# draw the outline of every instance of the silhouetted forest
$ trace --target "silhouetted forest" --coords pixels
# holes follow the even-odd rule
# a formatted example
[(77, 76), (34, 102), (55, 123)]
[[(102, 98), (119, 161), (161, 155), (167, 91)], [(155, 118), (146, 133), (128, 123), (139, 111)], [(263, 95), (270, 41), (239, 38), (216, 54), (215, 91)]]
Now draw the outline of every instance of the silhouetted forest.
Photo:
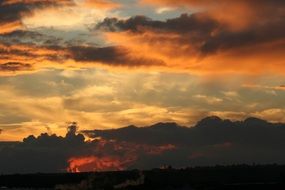
[(0, 176), (0, 186), (3, 189), (18, 188), (29, 188), (33, 189), (42, 188), (46, 188), (62, 190), (71, 190), (75, 189), (80, 190), (98, 189), (111, 190), (115, 189), (128, 190), (146, 190), (187, 189), (194, 189), (198, 190), (211, 189), (278, 189), (284, 189), (285, 173), (285, 166), (277, 165), (234, 165), (230, 166), (200, 167), (178, 169), (174, 169), (169, 166), (161, 169), (156, 169), (145, 171), (134, 170), (128, 171), (106, 172), (78, 173), (38, 174), (32, 174), (22, 175), (18, 174), (14, 175), (4, 175)]

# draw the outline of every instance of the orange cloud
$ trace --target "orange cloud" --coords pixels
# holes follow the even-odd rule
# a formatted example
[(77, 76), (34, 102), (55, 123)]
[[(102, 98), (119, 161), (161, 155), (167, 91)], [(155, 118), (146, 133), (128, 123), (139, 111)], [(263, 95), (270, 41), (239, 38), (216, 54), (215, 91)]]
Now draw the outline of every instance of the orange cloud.
[(60, 49), (55, 49), (46, 47), (42, 47), (31, 44), (13, 44), (15, 45), (1, 44), (0, 42), (0, 50), (1, 54), (0, 63), (0, 71), (2, 75), (11, 75), (28, 72), (35, 71), (39, 69), (46, 68), (52, 65), (56, 67), (63, 58), (67, 56), (66, 52)]
[(120, 4), (107, 0), (85, 0), (83, 4), (85, 5), (83, 6), (86, 6), (90, 8), (103, 9), (112, 9), (117, 8), (121, 5)]
[(42, 69), (51, 67), (54, 68), (62, 68), (66, 69), (71, 68), (78, 68), (76, 69), (93, 67), (96, 65), (111, 67), (139, 67), (146, 66), (151, 67), (164, 65), (163, 61), (141, 54), (134, 55), (128, 48), (120, 46), (101, 47), (89, 46), (55, 46), (44, 46), (32, 44), (0, 44), (0, 50), (1, 54), (0, 63), (0, 71), (2, 75), (12, 75), (25, 72), (26, 71), (36, 71)]
[[(88, 68), (96, 65), (111, 68), (117, 67), (122, 68), (150, 68), (153, 70), (179, 72), (185, 72), (194, 73), (200, 75), (232, 73), (239, 74), (262, 74), (267, 73), (284, 74), (285, 66), (284, 56), (285, 46), (285, 41), (282, 36), (266, 36), (269, 32), (251, 33), (242, 34), (229, 32), (225, 37), (224, 32), (211, 36), (193, 31), (187, 32), (183, 35), (178, 31), (170, 31), (166, 28), (155, 28), (140, 26), (140, 32), (129, 31), (113, 32), (109, 32), (105, 33), (106, 40), (116, 45), (107, 47), (81, 46), (43, 46), (31, 44), (0, 44), (0, 50), (1, 54), (0, 63), (0, 67), (1, 75), (11, 75), (28, 72), (31, 72), (50, 67), (57, 68)], [(251, 34), (255, 34), (259, 37), (252, 39), (250, 38)]]
[(1, 26), (0, 30), (0, 34), (10, 33), (11, 32), (21, 28), (22, 27), (22, 23), (19, 21), (12, 21), (14, 22), (3, 23)]
[(64, 46), (42, 46), (30, 44), (16, 44), (12, 45), (0, 44), (1, 57), (0, 60), (0, 67), (1, 75), (12, 75), (22, 73), (35, 71), (49, 67), (66, 69), (71, 68), (84, 68), (93, 67), (96, 65), (111, 68), (117, 67), (122, 68), (150, 68), (153, 70), (179, 72), (187, 72), (201, 75), (230, 73), (243, 74), (262, 74), (267, 73), (284, 74), (285, 66), (284, 56), (285, 46), (285, 40), (273, 37), (273, 39), (248, 39), (229, 33), (233, 38), (228, 39), (223, 36), (217, 36), (209, 37), (207, 42), (192, 33), (183, 35), (174, 31), (163, 30), (159, 32), (160, 29), (143, 28), (141, 32), (124, 31), (120, 32), (111, 32), (105, 33), (106, 40), (117, 45), (108, 47), (78, 46), (62, 47)]
[[(160, 60), (165, 63), (165, 69), (175, 71), (186, 71), (198, 74), (230, 73), (243, 74), (254, 74), (273, 73), (284, 74), (285, 68), (284, 54), (285, 48), (285, 40), (280, 40), (264, 42), (257, 44), (249, 42), (245, 42), (245, 45), (241, 44), (237, 44), (235, 48), (234, 40), (228, 43), (218, 39), (221, 42), (213, 42), (213, 48), (219, 48), (213, 53), (207, 53), (205, 56), (202, 49), (198, 49), (199, 43), (195, 44), (191, 43), (190, 39), (185, 35), (181, 35), (173, 33), (161, 32), (147, 30), (142, 33), (125, 32), (107, 33), (106, 37), (108, 41), (118, 44), (123, 44), (134, 55), (144, 55), (152, 59)], [(221, 45), (215, 44), (217, 43), (221, 43)]]
[[(107, 18), (96, 26), (96, 29), (107, 31), (106, 38), (109, 42), (124, 46), (131, 51), (135, 55), (142, 54), (155, 59), (162, 60), (169, 69), (176, 70), (187, 70), (193, 73), (246, 73), (250, 74), (268, 72), (284, 73), (284, 49), (285, 37), (283, 32), (285, 24), (283, 19), (284, 13), (278, 11), (267, 18), (260, 13), (261, 12), (267, 15), (270, 8), (276, 7), (278, 3), (268, 3), (264, 1), (252, 10), (251, 4), (246, 1), (240, 1), (237, 3), (229, 3), (221, 0), (222, 6), (212, 2), (207, 5), (208, 1), (174, 1), (163, 1), (164, 3), (183, 4), (187, 5), (198, 4), (208, 7), (213, 7), (212, 9), (208, 8), (204, 12), (200, 12), (191, 14), (183, 14), (179, 17), (170, 19), (163, 21), (153, 20), (144, 16), (137, 16), (126, 19)], [(220, 10), (226, 7), (232, 14), (227, 14)], [(250, 21), (250, 24), (246, 23), (236, 23), (240, 20)], [(241, 15), (245, 15), (250, 19), (242, 19)], [(233, 14), (235, 18), (226, 18)], [(217, 17), (228, 19), (227, 21), (223, 20)], [(264, 8), (263, 12), (259, 10), (259, 8)]]
[[(112, 18), (107, 18), (96, 26), (96, 30), (106, 30), (105, 36), (107, 41), (116, 45), (107, 47), (100, 47), (79, 45), (75, 46), (62, 46), (53, 44), (49, 46), (29, 44), (13, 43), (9, 45), (3, 42), (0, 46), (1, 56), (0, 61), (2, 73), (17, 73), (51, 67), (70, 68), (68, 67), (78, 68), (93, 67), (97, 65), (112, 67), (150, 67), (155, 70), (185, 71), (198, 74), (228, 73), (255, 74), (270, 72), (284, 74), (284, 50), (285, 38), (283, 30), (285, 25), (283, 17), (285, 12), (282, 7), (283, 3), (276, 0), (270, 2), (262, 0), (255, 6), (256, 0), (250, 1), (243, 0), (237, 1), (230, 1), (222, 0), (216, 1), (204, 0), (200, 1), (192, 0), (165, 1), (159, 0), (153, 1), (144, 0), (140, 2), (158, 5), (195, 7), (200, 12), (189, 15), (184, 13), (179, 17), (160, 21), (152, 20), (143, 16), (138, 16), (123, 20)], [(8, 33), (21, 27), (21, 17), (32, 14), (38, 9), (46, 9), (46, 5), (60, 5), (64, 6), (73, 4), (70, 0), (55, 1), (51, 0), (44, 1), (34, 0), (28, 1), (10, 0), (0, 4), (1, 14), (5, 19), (1, 21), (4, 27), (0, 28), (0, 33)], [(87, 0), (82, 2), (87, 6), (106, 8), (113, 8), (119, 5), (111, 1), (101, 0)], [(7, 16), (8, 10), (22, 7), (12, 15)], [(31, 10), (29, 5), (33, 5)], [(277, 10), (272, 12), (273, 8)]]

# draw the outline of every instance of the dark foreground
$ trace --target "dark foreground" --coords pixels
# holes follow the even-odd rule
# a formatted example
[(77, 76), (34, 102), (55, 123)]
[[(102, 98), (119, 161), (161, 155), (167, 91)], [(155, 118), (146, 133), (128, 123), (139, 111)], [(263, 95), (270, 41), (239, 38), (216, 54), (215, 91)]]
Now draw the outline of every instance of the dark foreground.
[(232, 190), (263, 189), (270, 190), (285, 189), (285, 166), (271, 165), (259, 166), (238, 165), (240, 166), (227, 166), (205, 167), (201, 167), (182, 169), (179, 170), (170, 168), (166, 169), (155, 169), (148, 171), (140, 171), (136, 170), (130, 171), (90, 173), (82, 173), (50, 174), (38, 174), (16, 175), (0, 175), (0, 189), (38, 189), (81, 190), (93, 189), (94, 190), (101, 189), (112, 190), (110, 189), (133, 190), (150, 190), (193, 189), (200, 190), (205, 189), (220, 190), (225, 189)]

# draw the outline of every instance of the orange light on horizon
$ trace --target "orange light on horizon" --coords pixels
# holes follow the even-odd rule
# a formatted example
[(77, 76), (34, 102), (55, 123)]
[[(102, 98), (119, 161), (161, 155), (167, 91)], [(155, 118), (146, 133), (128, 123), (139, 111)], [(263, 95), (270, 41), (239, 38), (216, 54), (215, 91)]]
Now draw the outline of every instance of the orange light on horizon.
[(126, 165), (130, 164), (134, 160), (125, 160), (118, 157), (112, 156), (105, 156), (101, 157), (93, 156), (88, 156), (84, 157), (75, 157), (71, 158), (68, 160), (69, 166), (66, 171), (73, 173), (80, 172), (100, 171), (119, 171), (125, 169)]

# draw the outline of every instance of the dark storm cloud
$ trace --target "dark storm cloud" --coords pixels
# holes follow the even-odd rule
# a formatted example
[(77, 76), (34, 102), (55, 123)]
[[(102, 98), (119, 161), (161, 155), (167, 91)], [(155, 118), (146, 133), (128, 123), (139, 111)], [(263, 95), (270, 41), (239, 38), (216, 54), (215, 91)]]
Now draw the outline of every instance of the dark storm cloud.
[(126, 141), (136, 143), (141, 143), (146, 142), (153, 145), (164, 144), (185, 145), (194, 146), (220, 144), (227, 142), (230, 142), (234, 144), (253, 145), (262, 147), (263, 146), (281, 147), (285, 145), (285, 140), (282, 139), (285, 134), (285, 125), (281, 124), (275, 124), (256, 118), (249, 118), (244, 121), (237, 121), (223, 120), (217, 117), (208, 117), (200, 121), (192, 128), (179, 126), (175, 123), (159, 123), (148, 127), (140, 128), (133, 126), (119, 129), (86, 131), (84, 132), (93, 137), (102, 137), (106, 139), (113, 139), (121, 141)]
[(3, 146), (0, 150), (1, 157), (0, 158), (0, 173), (19, 173), (44, 172), (56, 172), (65, 171), (67, 167), (67, 161), (68, 157), (72, 155), (83, 154), (84, 150), (88, 149), (88, 145), (85, 145), (83, 135), (78, 135), (69, 132), (65, 137), (59, 137), (54, 135), (42, 134), (38, 137), (30, 136), (26, 138), (20, 143), (14, 143)]
[(275, 124), (259, 119), (253, 118), (249, 118), (244, 121), (237, 121), (223, 120), (217, 117), (208, 117), (198, 122), (195, 127), (189, 128), (180, 126), (174, 123), (159, 123), (148, 127), (140, 128), (133, 126), (119, 129), (84, 131), (84, 133), (92, 137), (100, 137), (100, 139), (89, 141), (84, 141), (84, 136), (76, 133), (76, 124), (72, 123), (65, 138), (54, 135), (43, 134), (38, 137), (30, 136), (26, 138), (20, 143), (0, 143), (0, 173), (48, 172), (68, 171), (77, 171), (129, 169), (136, 168), (147, 169), (162, 166), (160, 165), (169, 164), (175, 167), (181, 167), (197, 165), (231, 164), (246, 163), (275, 163), (284, 164), (285, 155), (283, 149), (285, 145), (284, 134), (285, 136), (285, 124)]
[[(138, 155), (150, 155), (163, 152), (165, 148), (161, 147), (141, 145), (124, 142), (119, 142), (100, 140), (84, 141), (84, 136), (81, 134), (76, 134), (76, 124), (72, 123), (69, 127), (66, 136), (62, 137), (54, 135), (42, 134), (38, 137), (30, 136), (24, 139), (23, 142), (13, 143), (0, 142), (0, 173), (23, 173), (46, 172), (54, 172), (77, 171), (76, 168), (84, 167), (81, 171), (104, 170), (108, 169), (113, 170), (123, 169), (122, 167), (133, 163), (130, 162), (136, 159)], [(90, 166), (87, 169), (85, 165)], [(125, 161), (130, 160), (129, 163)], [(93, 164), (92, 159), (94, 159)]]
[[(229, 120), (223, 120), (217, 117), (209, 117), (200, 121), (193, 128), (182, 127), (174, 123), (161, 123), (151, 126), (143, 128), (139, 128), (132, 126), (120, 129), (108, 130), (97, 130), (85, 132), (93, 137), (101, 137), (105, 139), (130, 142), (135, 143), (147, 143), (151, 145), (172, 144), (177, 148), (162, 156), (156, 157), (148, 157), (149, 163), (153, 162), (162, 164), (162, 162), (169, 163), (174, 166), (181, 167), (188, 165), (207, 165), (222, 164), (245, 163), (277, 163), (284, 164), (285, 153), (282, 150), (285, 145), (284, 135), (285, 135), (285, 124), (275, 124), (262, 120), (254, 118), (249, 118), (244, 121), (238, 121), (234, 122)], [(141, 164), (135, 163), (143, 166), (143, 160), (140, 159)]]

